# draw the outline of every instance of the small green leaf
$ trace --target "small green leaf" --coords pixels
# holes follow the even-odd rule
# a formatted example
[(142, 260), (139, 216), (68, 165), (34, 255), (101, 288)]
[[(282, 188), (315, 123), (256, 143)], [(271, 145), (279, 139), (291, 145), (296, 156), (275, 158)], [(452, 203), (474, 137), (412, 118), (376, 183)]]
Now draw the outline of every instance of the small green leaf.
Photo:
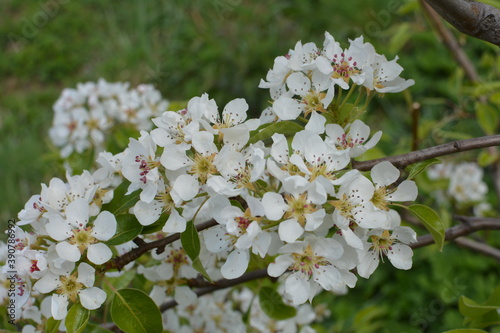
[(207, 280), (211, 281), (211, 279), (207, 273), (198, 257), (201, 249), (200, 241), (199, 237), (198, 232), (192, 221), (188, 221), (186, 225), (186, 229), (180, 236), (182, 247), (193, 263), (193, 267), (204, 276)]
[(444, 246), (445, 234), (445, 227), (443, 222), (439, 216), (434, 210), (427, 206), (418, 204), (408, 206), (408, 208), (412, 214), (413, 213), (423, 224), (431, 234), (440, 252)]
[(260, 289), (259, 296), (259, 302), (263, 312), (271, 318), (278, 320), (282, 320), (290, 318), (296, 316), (296, 310), (294, 307), (284, 304), (282, 298), (273, 288), (269, 287), (264, 287)]
[(116, 245), (123, 244), (133, 239), (138, 236), (141, 232), (143, 227), (137, 220), (135, 216), (130, 214), (124, 214), (116, 216), (117, 224), (117, 229), (115, 235), (107, 241), (105, 243), (108, 245)]
[(185, 251), (189, 257), (193, 262), (197, 259), (201, 249), (199, 236), (197, 231), (194, 225), (193, 221), (188, 221), (186, 225), (186, 231), (182, 232), (180, 237), (182, 246)]
[(430, 166), (432, 165), (441, 163), (442, 162), (438, 159), (436, 158), (432, 158), (427, 160), (415, 163), (411, 165), (407, 168), (408, 174), (409, 172), (408, 179), (413, 179), (419, 174), (424, 171)]
[(478, 158), (478, 162), (479, 166), (483, 167), (483, 168), (488, 166), (498, 161), (499, 160), (499, 156), (497, 151), (495, 150), (492, 152), (487, 150), (483, 150), (479, 153)]
[(141, 235), (142, 234), (150, 234), (162, 230), (165, 224), (168, 219), (169, 215), (164, 213), (160, 217), (157, 221), (149, 225), (145, 226), (142, 227)]
[(130, 182), (125, 181), (117, 187), (114, 191), (113, 195), (113, 199), (108, 203), (103, 205), (101, 211), (107, 210), (117, 216), (126, 211), (133, 206), (134, 206), (139, 199), (140, 191), (136, 191), (126, 196)]
[(151, 298), (141, 290), (135, 289), (121, 289), (116, 292), (111, 305), (111, 317), (114, 323), (122, 330), (126, 332), (142, 333), (157, 332), (162, 332), (163, 329), (161, 313), (157, 306)]
[(48, 319), (45, 324), (45, 333), (55, 333), (59, 332), (59, 328), (61, 321), (62, 320), (56, 320), (52, 317)]
[(496, 134), (500, 118), (499, 112), (492, 106), (488, 104), (480, 103), (475, 103), (476, 116), (479, 124), (483, 130), (486, 134), (491, 135)]
[(102, 288), (106, 293), (109, 297), (106, 299), (110, 299), (113, 295), (115, 290), (119, 289), (123, 289), (129, 286), (129, 285), (134, 279), (137, 275), (137, 272), (133, 269), (125, 272), (119, 276), (115, 277), (108, 277), (106, 278), (109, 283), (110, 284), (104, 284)]
[(81, 333), (86, 328), (90, 315), (90, 311), (82, 306), (80, 303), (75, 303), (70, 309), (65, 320), (65, 325), (68, 333)]
[(259, 141), (265, 141), (271, 138), (273, 134), (278, 133), (286, 135), (292, 135), (304, 129), (301, 125), (291, 121), (283, 121), (274, 123), (266, 127), (257, 133), (250, 137), (248, 143), (251, 144), (255, 143)]

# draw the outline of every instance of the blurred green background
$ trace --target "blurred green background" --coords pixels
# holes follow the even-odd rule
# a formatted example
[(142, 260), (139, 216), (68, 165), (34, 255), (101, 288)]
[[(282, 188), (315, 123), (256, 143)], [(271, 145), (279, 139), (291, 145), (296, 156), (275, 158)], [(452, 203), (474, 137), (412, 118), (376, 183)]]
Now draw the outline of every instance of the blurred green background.
[[(0, 195), (1, 226), (15, 218), (30, 196), (40, 192), (40, 183), (48, 183), (51, 178), (65, 176), (57, 158), (58, 152), (50, 144), (47, 133), (52, 121), (52, 106), (64, 87), (75, 87), (78, 82), (95, 81), (102, 77), (110, 82), (129, 81), (134, 86), (140, 83), (153, 83), (168, 100), (184, 101), (207, 92), (222, 106), (233, 98), (242, 97), (247, 99), (254, 117), (268, 104), (268, 91), (257, 88), (260, 78), (264, 78), (275, 57), (287, 53), (297, 41), (322, 43), (326, 30), (346, 47), (348, 38), (353, 39), (361, 34), (389, 59), (399, 55), (404, 78), (413, 78), (417, 83), (407, 92), (376, 99), (365, 119), (374, 129), (384, 129), (384, 137), (375, 155), (393, 155), (411, 150), (412, 102), (420, 103), (419, 148), (463, 138), (483, 135), (474, 121), (474, 91), (448, 50), (433, 31), (417, 1), (393, 0), (361, 1), (299, 0), (259, 1), (242, 0), (190, 1), (91, 0), (85, 1), (52, 0), (42, 1), (0, 0), (0, 44), (0, 170), (3, 174)], [(358, 287), (345, 296), (322, 298), (333, 313), (324, 326), (324, 332), (437, 332), (462, 326), (462, 318), (457, 309), (458, 296), (464, 294), (479, 301), (484, 300), (498, 283), (498, 262), (449, 244), (441, 254), (432, 247), (416, 250), (414, 269), (408, 272), (394, 270), (388, 263), (378, 270), (369, 281), (359, 280)], [(498, 48), (453, 31), (484, 81), (500, 80), (500, 64)]]

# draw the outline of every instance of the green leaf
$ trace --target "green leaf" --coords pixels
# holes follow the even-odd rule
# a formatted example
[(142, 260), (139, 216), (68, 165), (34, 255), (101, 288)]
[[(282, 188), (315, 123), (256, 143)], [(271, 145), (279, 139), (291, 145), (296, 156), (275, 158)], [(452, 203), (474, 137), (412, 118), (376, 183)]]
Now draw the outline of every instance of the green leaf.
[(259, 302), (263, 312), (271, 318), (278, 320), (282, 320), (290, 318), (296, 316), (296, 310), (294, 307), (284, 304), (282, 298), (273, 288), (269, 287), (264, 287), (260, 289), (259, 296)]
[(439, 216), (434, 210), (427, 206), (419, 204), (415, 204), (408, 207), (411, 213), (421, 220), (423, 224), (431, 234), (440, 252), (444, 246), (445, 234), (445, 226), (443, 222)]
[(182, 246), (185, 251), (190, 258), (193, 262), (197, 259), (201, 249), (199, 236), (197, 231), (194, 225), (193, 221), (188, 221), (186, 224), (186, 231), (182, 232), (180, 237)]
[(301, 125), (291, 121), (280, 121), (282, 122), (273, 123), (254, 135), (250, 137), (248, 143), (251, 144), (255, 143), (259, 141), (265, 141), (271, 138), (273, 134), (278, 133), (283, 134), (287, 136), (292, 135), (304, 129)]
[[(114, 290), (121, 289), (123, 289), (129, 286), (129, 285), (134, 279), (137, 275), (137, 272), (134, 270), (128, 270), (119, 276), (115, 277), (107, 277), (106, 279), (108, 280), (109, 284), (104, 284), (102, 288), (106, 293), (108, 295), (108, 299), (112, 299), (111, 298), (114, 293)], [(112, 285), (113, 289), (110, 287)]]
[(82, 306), (80, 303), (75, 303), (70, 309), (65, 320), (65, 325), (68, 333), (81, 333), (86, 327), (89, 320), (90, 315), (90, 311)]
[(59, 328), (61, 321), (62, 320), (56, 320), (52, 317), (48, 319), (45, 324), (45, 333), (55, 333), (59, 332)]
[(494, 154), (490, 151), (486, 150), (483, 150), (479, 153), (478, 158), (478, 164), (483, 168), (488, 166), (494, 163), (499, 160), (499, 158), (497, 150), (494, 150)]
[(438, 159), (436, 158), (432, 158), (427, 160), (415, 163), (411, 165), (407, 168), (407, 170), (409, 174), (408, 179), (413, 179), (419, 174), (424, 171), (430, 166), (432, 165), (441, 163), (442, 162)]
[(98, 325), (89, 323), (87, 326), (87, 328), (86, 333), (113, 333), (113, 331), (111, 331), (102, 327)]
[(163, 329), (161, 313), (157, 306), (151, 298), (141, 290), (135, 289), (122, 289), (117, 291), (113, 299), (111, 307), (111, 317), (114, 323), (122, 330), (126, 332), (142, 333), (157, 332), (162, 332)]
[(202, 264), (198, 257), (201, 249), (200, 241), (199, 237), (198, 232), (192, 221), (188, 221), (186, 225), (186, 231), (182, 232), (180, 238), (182, 246), (184, 250), (189, 257), (193, 263), (193, 267), (204, 276), (207, 280), (212, 281)]
[(143, 226), (139, 223), (134, 215), (128, 214), (124, 214), (116, 216), (117, 224), (117, 229), (115, 235), (107, 241), (105, 243), (108, 245), (117, 245), (125, 243), (132, 240), (140, 234), (143, 228)]
[(128, 195), (124, 195), (127, 193), (130, 182), (124, 180), (114, 191), (113, 197), (112, 201), (102, 206), (102, 211), (106, 210), (112, 213), (116, 216), (120, 215), (121, 213), (126, 212), (130, 208), (135, 205), (135, 204), (139, 199), (140, 191), (136, 191)]
[(499, 112), (495, 108), (488, 104), (480, 103), (475, 103), (476, 116), (479, 124), (485, 133), (489, 135), (497, 134), (497, 130), (500, 118)]
[(169, 215), (164, 213), (160, 217), (157, 221), (149, 225), (145, 226), (142, 227), (141, 235), (142, 234), (149, 234), (154, 233), (162, 229), (164, 226), (167, 220)]

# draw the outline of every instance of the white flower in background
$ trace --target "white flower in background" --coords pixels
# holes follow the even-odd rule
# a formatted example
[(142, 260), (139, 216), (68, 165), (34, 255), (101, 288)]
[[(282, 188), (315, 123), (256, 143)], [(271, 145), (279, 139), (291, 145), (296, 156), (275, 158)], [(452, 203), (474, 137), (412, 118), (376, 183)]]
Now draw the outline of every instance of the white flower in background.
[(321, 238), (311, 237), (302, 242), (297, 242), (284, 245), (279, 252), (282, 253), (268, 267), (268, 275), (275, 277), (279, 277), (289, 269), (292, 273), (286, 278), (285, 285), (285, 297), (291, 300), (295, 306), (296, 305), (311, 301), (320, 287), (326, 290), (335, 290), (344, 286), (345, 282), (340, 272), (335, 266), (335, 260), (341, 257), (344, 248), (335, 240), (331, 238)]
[(343, 128), (337, 124), (330, 124), (326, 125), (326, 130), (327, 138), (325, 139), (325, 143), (334, 149), (339, 151), (343, 151), (351, 158), (358, 157), (368, 150), (374, 147), (380, 139), (382, 135), (381, 130), (375, 133), (369, 141), (370, 129), (365, 123), (358, 119), (353, 122), (354, 123), (349, 124)]
[(112, 253), (108, 246), (101, 242), (108, 240), (115, 234), (117, 222), (113, 214), (107, 211), (101, 212), (93, 222), (89, 225), (89, 205), (84, 199), (77, 199), (69, 204), (66, 209), (66, 217), (56, 214), (50, 216), (50, 221), (46, 226), (47, 234), (60, 243), (56, 245), (57, 254), (64, 259), (73, 262), (77, 262), (85, 251), (87, 252), (86, 257), (93, 263), (99, 265), (105, 263), (112, 257)]
[(429, 178), (429, 179), (434, 180), (444, 179), (448, 179), (452, 176), (453, 170), (455, 166), (453, 163), (443, 162), (444, 163), (435, 164), (431, 166), (427, 169), (427, 174)]
[(467, 203), (483, 201), (488, 190), (486, 183), (483, 180), (483, 170), (475, 163), (463, 163), (456, 165), (450, 178), (450, 183), (448, 189), (448, 194), (454, 198), (458, 203)]
[(100, 307), (106, 298), (106, 293), (98, 287), (94, 287), (95, 275), (95, 269), (86, 263), (80, 263), (76, 272), (72, 273), (68, 270), (65, 274), (57, 275), (49, 272), (37, 281), (34, 286), (34, 289), (42, 293), (48, 293), (56, 289), (56, 293), (52, 295), (51, 310), (53, 318), (57, 320), (61, 320), (65, 318), (67, 314), (67, 309), (70, 300), (73, 304), (79, 300), (83, 307), (90, 310), (94, 310)]

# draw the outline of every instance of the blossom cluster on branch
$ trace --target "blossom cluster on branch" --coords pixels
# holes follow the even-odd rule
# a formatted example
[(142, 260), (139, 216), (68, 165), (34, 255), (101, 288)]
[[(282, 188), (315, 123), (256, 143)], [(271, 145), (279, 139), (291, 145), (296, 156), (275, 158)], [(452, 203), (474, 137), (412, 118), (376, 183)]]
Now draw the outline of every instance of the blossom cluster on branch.
[[(29, 200), (19, 215), (18, 226), (30, 227), (30, 233), (16, 229), (16, 268), (26, 295), (17, 305), (45, 306), (44, 315), (60, 321), (63, 329), (70, 304), (79, 304), (87, 310), (98, 310), (114, 292), (104, 291), (107, 281), (119, 278), (128, 272), (138, 273), (155, 286), (148, 289), (151, 298), (158, 306), (173, 298), (181, 307), (164, 312), (164, 328), (177, 330), (174, 317), (187, 317), (186, 311), (211, 311), (213, 306), (194, 306), (197, 296), (193, 283), (202, 276), (208, 280), (237, 279), (252, 270), (266, 268), (269, 276), (276, 278), (279, 286), (274, 288), (286, 299), (282, 305), (297, 309), (301, 316), (282, 326), (297, 329), (311, 322), (311, 308), (300, 307), (323, 290), (341, 294), (356, 286), (357, 276), (369, 278), (385, 256), (398, 269), (411, 269), (413, 252), (408, 244), (416, 241), (416, 232), (402, 223), (394, 204), (416, 200), (418, 188), (412, 180), (402, 179), (400, 171), (389, 162), (379, 163), (366, 173), (351, 168), (351, 159), (359, 157), (378, 143), (382, 132), (371, 133), (369, 126), (359, 119), (376, 93), (400, 92), (415, 83), (399, 76), (403, 69), (394, 59), (389, 61), (361, 37), (352, 41), (345, 49), (327, 32), (323, 46), (298, 42), (288, 54), (276, 58), (273, 67), (259, 86), (270, 90), (271, 104), (258, 119), (247, 119), (248, 104), (241, 98), (234, 99), (221, 108), (206, 94), (192, 98), (183, 110), (164, 112), (151, 120), (156, 127), (150, 131), (142, 120), (167, 107), (154, 90), (138, 88), (129, 103), (120, 104), (123, 85), (85, 85), (76, 90), (67, 90), (56, 104), (56, 120), (51, 135), (63, 149), (63, 155), (86, 148), (90, 137), (97, 143), (103, 142), (100, 132), (108, 127), (109, 115), (132, 103), (138, 126), (143, 129), (137, 139), (131, 138), (128, 147), (117, 155), (102, 151), (97, 159), (98, 169), (68, 176), (66, 181), (54, 178)], [(133, 249), (178, 233), (181, 238), (127, 263), (116, 272), (113, 257), (125, 258)], [(223, 316), (229, 327), (245, 327), (242, 316), (225, 316), (233, 310), (227, 309)], [(198, 233), (195, 226), (213, 218), (217, 224)], [(253, 331), (265, 331), (265, 319), (250, 321)], [(243, 313), (261, 313), (249, 308), (256, 296), (246, 296)], [(140, 102), (157, 105), (143, 113)], [(206, 318), (201, 314), (188, 320), (194, 321)], [(83, 103), (92, 109), (84, 116)], [(214, 327), (213, 332), (225, 331)]]

